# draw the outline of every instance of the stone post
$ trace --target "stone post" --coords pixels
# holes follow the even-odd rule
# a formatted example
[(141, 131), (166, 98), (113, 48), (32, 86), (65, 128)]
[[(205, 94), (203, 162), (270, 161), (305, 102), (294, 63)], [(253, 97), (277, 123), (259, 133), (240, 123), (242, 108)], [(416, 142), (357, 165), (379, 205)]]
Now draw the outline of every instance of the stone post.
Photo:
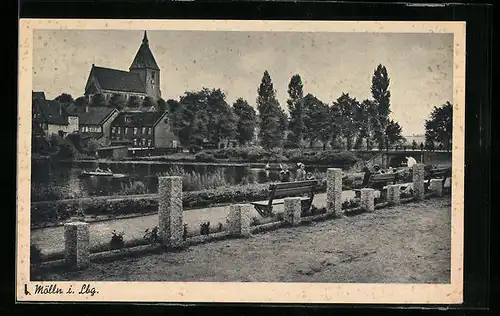
[(367, 212), (374, 212), (375, 208), (375, 202), (374, 204), (375, 195), (374, 197), (375, 190), (373, 189), (368, 188), (364, 188), (360, 190), (361, 192), (360, 205), (363, 210)]
[(285, 197), (284, 202), (285, 222), (292, 225), (296, 225), (300, 224), (301, 220), (301, 199), (297, 197), (292, 197), (294, 198), (286, 198)]
[(387, 188), (387, 200), (390, 206), (391, 205), (398, 205), (400, 202), (400, 194), (401, 194), (400, 190), (400, 186), (396, 184), (397, 185), (388, 185)]
[(158, 208), (159, 212), (159, 236), (163, 245), (175, 248), (183, 246), (183, 217), (182, 194), (182, 177), (176, 176), (170, 176), (168, 177), (159, 177), (158, 182), (159, 200), (159, 204)]
[(443, 196), (443, 180), (441, 179), (431, 179), (430, 182), (429, 189), (432, 193), (434, 196), (438, 196), (439, 197)]
[(425, 189), (424, 184), (425, 178), (425, 173), (424, 164), (420, 164), (416, 163), (412, 168), (414, 169), (412, 171), (413, 175), (413, 186), (414, 198), (417, 200), (424, 200), (425, 198)]
[(229, 222), (229, 231), (230, 235), (235, 236), (248, 237), (251, 235), (250, 228), (250, 206), (246, 204), (231, 204), (230, 207), (230, 211), (228, 216)]
[(342, 170), (339, 168), (328, 168), (327, 171), (327, 214), (330, 215), (337, 216), (342, 215)]
[(89, 224), (85, 222), (71, 222), (64, 225), (65, 247), (65, 259), (66, 265), (73, 269), (83, 269), (87, 268), (90, 262), (89, 239)]

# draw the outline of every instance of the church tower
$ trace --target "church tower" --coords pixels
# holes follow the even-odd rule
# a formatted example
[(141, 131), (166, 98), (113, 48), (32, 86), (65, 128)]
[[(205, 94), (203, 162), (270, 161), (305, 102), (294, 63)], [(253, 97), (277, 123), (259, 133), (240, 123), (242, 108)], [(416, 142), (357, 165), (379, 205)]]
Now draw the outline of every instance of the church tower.
[(153, 99), (157, 100), (161, 98), (160, 83), (160, 70), (149, 47), (149, 43), (146, 31), (145, 31), (141, 46), (140, 47), (129, 69), (130, 72), (137, 73), (140, 77), (145, 86), (147, 95)]

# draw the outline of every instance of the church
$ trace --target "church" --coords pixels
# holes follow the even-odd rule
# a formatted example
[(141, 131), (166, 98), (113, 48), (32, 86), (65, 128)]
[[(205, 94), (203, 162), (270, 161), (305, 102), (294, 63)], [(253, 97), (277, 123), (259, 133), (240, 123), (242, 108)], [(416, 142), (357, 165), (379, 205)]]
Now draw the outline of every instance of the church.
[(129, 68), (129, 71), (125, 71), (97, 66), (93, 64), (85, 87), (85, 95), (90, 101), (94, 95), (101, 94), (107, 101), (114, 95), (121, 95), (126, 103), (130, 97), (135, 96), (140, 101), (147, 97), (156, 101), (161, 98), (160, 83), (160, 70), (150, 49), (146, 30), (145, 30), (141, 45)]

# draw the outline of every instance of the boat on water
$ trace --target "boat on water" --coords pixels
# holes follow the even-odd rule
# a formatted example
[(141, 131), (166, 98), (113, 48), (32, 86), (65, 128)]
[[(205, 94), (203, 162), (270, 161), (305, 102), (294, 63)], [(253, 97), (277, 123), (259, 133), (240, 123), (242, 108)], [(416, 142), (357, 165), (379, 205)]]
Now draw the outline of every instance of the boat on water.
[(118, 173), (114, 173), (110, 170), (109, 169), (107, 170), (96, 169), (95, 171), (83, 171), (80, 175), (80, 177), (99, 177), (118, 178), (123, 178), (127, 177), (127, 175)]

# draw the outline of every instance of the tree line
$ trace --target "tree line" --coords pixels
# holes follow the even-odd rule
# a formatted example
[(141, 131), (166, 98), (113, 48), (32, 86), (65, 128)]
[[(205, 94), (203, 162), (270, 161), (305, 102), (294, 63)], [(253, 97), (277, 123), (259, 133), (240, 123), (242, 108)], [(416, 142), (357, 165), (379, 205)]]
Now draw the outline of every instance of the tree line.
[[(287, 147), (312, 147), (319, 143), (322, 147), (353, 149), (394, 146), (400, 145), (405, 141), (400, 124), (391, 118), (391, 94), (389, 88), (390, 80), (386, 67), (380, 64), (374, 69), (371, 85), (371, 98), (360, 101), (348, 93), (344, 93), (329, 104), (310, 93), (305, 94), (302, 79), (299, 74), (292, 75), (288, 85), (286, 105), (288, 109), (288, 115), (278, 101), (269, 71), (265, 70), (261, 82), (257, 90), (256, 107), (252, 107), (245, 99), (239, 97), (231, 106), (227, 102), (223, 90), (205, 88), (195, 91), (188, 91), (177, 100), (154, 100), (148, 97), (142, 100), (132, 96), (126, 102), (121, 95), (114, 95), (107, 100), (100, 94), (95, 95), (89, 100), (83, 96), (74, 100), (75, 105), (80, 108), (84, 105), (113, 107), (122, 110), (126, 108), (143, 108), (147, 110), (168, 111), (173, 130), (182, 145), (187, 147), (232, 140), (242, 146), (254, 142), (267, 149)], [(441, 107), (435, 107), (430, 119), (425, 123), (426, 133), (426, 144), (444, 144), (451, 147), (451, 106), (449, 102)], [(73, 102), (72, 96), (63, 94), (55, 99), (64, 103)]]

